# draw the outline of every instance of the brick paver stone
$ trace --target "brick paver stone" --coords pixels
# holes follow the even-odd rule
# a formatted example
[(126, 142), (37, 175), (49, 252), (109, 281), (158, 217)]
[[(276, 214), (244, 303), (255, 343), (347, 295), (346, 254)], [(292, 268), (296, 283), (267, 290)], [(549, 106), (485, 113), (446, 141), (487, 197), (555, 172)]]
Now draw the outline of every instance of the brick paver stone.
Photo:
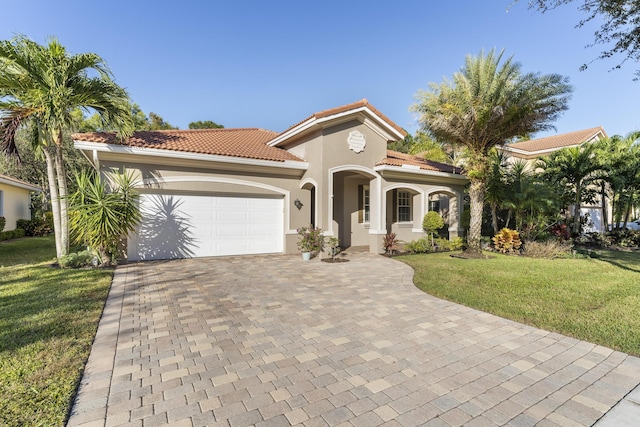
[(640, 388), (629, 394), (640, 382), (640, 359), (603, 347), (537, 329), (429, 296), (412, 285), (413, 270), (399, 261), (359, 251), (348, 251), (343, 263), (332, 264), (286, 255), (192, 259), (127, 264), (117, 269), (84, 376), (68, 422), (69, 427), (101, 425), (270, 426), (303, 425), (307, 426), (522, 425), (591, 425), (600, 419), (601, 426), (620, 425), (640, 413)]

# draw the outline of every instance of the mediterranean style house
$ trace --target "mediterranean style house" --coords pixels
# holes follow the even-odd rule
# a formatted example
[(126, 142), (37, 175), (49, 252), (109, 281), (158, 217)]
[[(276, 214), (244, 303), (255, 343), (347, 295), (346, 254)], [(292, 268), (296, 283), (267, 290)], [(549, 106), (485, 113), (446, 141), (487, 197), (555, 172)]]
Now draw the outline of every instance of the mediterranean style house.
[[(566, 148), (578, 147), (584, 144), (592, 143), (604, 138), (608, 138), (603, 126), (587, 129), (530, 140), (507, 145), (499, 148), (508, 154), (511, 162), (521, 159), (527, 161), (532, 167), (536, 160), (541, 157), (547, 156), (556, 151)], [(608, 218), (612, 218), (611, 206), (607, 205), (606, 200), (599, 200), (597, 205), (584, 205), (580, 206), (580, 212), (583, 216), (588, 215), (589, 221), (585, 227), (584, 232), (602, 232), (606, 231), (606, 227), (604, 223), (604, 212), (607, 212)]]
[(4, 230), (15, 230), (17, 220), (22, 219), (31, 219), (31, 213), (30, 209), (31, 203), (31, 193), (42, 191), (39, 187), (24, 181), (4, 175), (0, 175), (0, 217), (5, 217), (6, 222)]
[(89, 133), (73, 135), (74, 143), (103, 175), (116, 171), (135, 174), (141, 195), (142, 222), (128, 240), (127, 255), (129, 260), (141, 260), (270, 253), (292, 253), (297, 251), (297, 229), (310, 224), (323, 229), (325, 235), (338, 237), (342, 247), (363, 246), (373, 253), (382, 252), (383, 235), (394, 231), (401, 240), (410, 241), (423, 236), (422, 219), (430, 207), (445, 214), (450, 238), (462, 235), (460, 220), (463, 208), (464, 188), (468, 181), (459, 168), (388, 150), (387, 144), (405, 138), (406, 132), (363, 99), (351, 104), (315, 113), (282, 132), (276, 132), (254, 128), (137, 132), (126, 141), (119, 141), (114, 133)]

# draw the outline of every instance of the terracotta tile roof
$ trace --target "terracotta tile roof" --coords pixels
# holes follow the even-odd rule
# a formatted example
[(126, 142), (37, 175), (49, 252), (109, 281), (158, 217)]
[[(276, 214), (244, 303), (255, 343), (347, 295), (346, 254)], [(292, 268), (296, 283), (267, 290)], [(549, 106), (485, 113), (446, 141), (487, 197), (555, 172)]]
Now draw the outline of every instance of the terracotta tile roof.
[(136, 147), (225, 156), (274, 161), (303, 161), (303, 160), (283, 149), (266, 145), (267, 142), (276, 136), (277, 132), (254, 128), (245, 129), (218, 129), (184, 130), (136, 131), (128, 141), (122, 142), (117, 138), (115, 133), (85, 133), (72, 135), (73, 139), (77, 141), (102, 143)]
[(451, 165), (432, 161), (413, 155), (401, 153), (396, 151), (388, 150), (387, 153), (387, 157), (376, 164), (379, 165), (400, 166), (405, 165), (416, 166), (423, 170), (428, 170), (432, 171), (456, 174), (462, 174), (462, 169)]
[(337, 107), (325, 110), (315, 113), (301, 121), (291, 126), (279, 134), (281, 135), (295, 128), (306, 121), (313, 119), (318, 119), (364, 107), (366, 107), (377, 115), (390, 126), (399, 132), (404, 136), (406, 136), (406, 131), (392, 121), (373, 106), (365, 98), (353, 103)]
[(521, 150), (531, 152), (558, 149), (566, 147), (579, 145), (591, 139), (599, 133), (602, 133), (606, 138), (607, 135), (602, 126), (593, 128), (562, 134), (510, 144), (506, 146), (508, 148)]

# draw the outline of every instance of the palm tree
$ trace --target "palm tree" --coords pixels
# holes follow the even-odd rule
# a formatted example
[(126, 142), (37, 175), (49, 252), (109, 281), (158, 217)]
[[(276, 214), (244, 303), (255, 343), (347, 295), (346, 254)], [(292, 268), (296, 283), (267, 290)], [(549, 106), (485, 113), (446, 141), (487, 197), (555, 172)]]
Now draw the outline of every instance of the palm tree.
[[(515, 219), (515, 229), (526, 237), (538, 226), (541, 218), (546, 216), (544, 214), (552, 210), (556, 205), (555, 195), (545, 181), (538, 178), (527, 161), (522, 159), (517, 159), (510, 167), (505, 177), (506, 185), (503, 206), (509, 210), (509, 218), (513, 212)], [(534, 221), (535, 217), (539, 221)]]
[(640, 143), (640, 132), (629, 133), (626, 137), (616, 136), (597, 141), (597, 156), (601, 163), (603, 169), (606, 173), (601, 185), (601, 196), (603, 207), (603, 212), (606, 213), (604, 201), (607, 196), (611, 199), (614, 216), (611, 221), (618, 229), (623, 221), (622, 227), (626, 226), (632, 208), (640, 193)]
[(418, 103), (411, 108), (420, 114), (419, 120), (424, 130), (438, 140), (466, 147), (470, 154), (465, 168), (470, 181), (469, 193), (471, 213), (468, 246), (470, 252), (479, 252), (483, 205), (490, 159), (488, 154), (492, 148), (516, 137), (554, 128), (551, 124), (567, 107), (571, 88), (567, 78), (556, 74), (544, 75), (521, 72), (521, 66), (510, 57), (502, 63), (503, 51), (497, 55), (493, 49), (486, 55), (482, 52), (478, 57), (467, 56), (464, 67), (450, 79), (438, 84), (430, 84), (430, 90), (418, 92)]
[(596, 155), (597, 151), (597, 144), (590, 143), (580, 146), (567, 148), (554, 152), (547, 158), (539, 159), (537, 166), (544, 170), (544, 175), (548, 182), (556, 182), (561, 186), (561, 190), (565, 195), (565, 200), (568, 196), (573, 206), (573, 222), (572, 231), (575, 235), (580, 233), (580, 209), (583, 202), (589, 202), (593, 201), (596, 193), (594, 185), (605, 177), (601, 174), (602, 166)]
[(485, 200), (489, 205), (491, 212), (492, 223), (494, 234), (498, 234), (499, 230), (497, 215), (497, 210), (505, 199), (507, 187), (506, 182), (507, 163), (508, 155), (503, 151), (493, 149), (490, 153), (490, 163), (487, 175)]
[(69, 244), (66, 173), (63, 152), (63, 131), (74, 122), (73, 110), (79, 108), (87, 112), (96, 111), (104, 123), (118, 130), (123, 138), (130, 136), (133, 131), (130, 102), (126, 91), (115, 83), (102, 58), (92, 53), (72, 55), (53, 37), (44, 47), (23, 36), (19, 36), (9, 41), (0, 41), (0, 150), (10, 155), (18, 155), (15, 139), (16, 130), (29, 123), (33, 131), (31, 136), (33, 148), (45, 156), (54, 223), (57, 258), (67, 255)]

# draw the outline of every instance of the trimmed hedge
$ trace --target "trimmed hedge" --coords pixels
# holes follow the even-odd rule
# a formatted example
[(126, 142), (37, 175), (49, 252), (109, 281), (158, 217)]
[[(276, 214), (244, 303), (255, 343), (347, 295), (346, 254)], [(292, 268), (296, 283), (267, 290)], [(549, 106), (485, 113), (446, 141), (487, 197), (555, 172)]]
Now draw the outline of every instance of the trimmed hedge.
[(12, 230), (0, 232), (0, 241), (9, 240), (24, 237), (25, 235), (25, 230), (21, 228), (17, 228), (14, 230)]

